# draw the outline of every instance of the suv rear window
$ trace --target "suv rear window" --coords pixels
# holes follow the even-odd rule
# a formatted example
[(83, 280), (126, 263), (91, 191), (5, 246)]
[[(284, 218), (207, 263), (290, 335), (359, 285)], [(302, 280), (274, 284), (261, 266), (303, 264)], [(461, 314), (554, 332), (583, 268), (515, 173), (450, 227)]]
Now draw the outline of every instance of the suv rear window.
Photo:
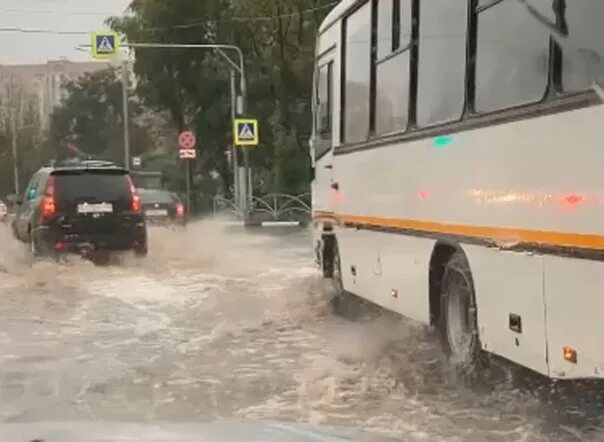
[(55, 178), (55, 185), (56, 199), (64, 201), (90, 200), (105, 201), (113, 201), (130, 198), (130, 189), (125, 172), (92, 171), (88, 170), (86, 171), (75, 171), (63, 172), (52, 174)]
[(174, 201), (172, 195), (168, 192), (163, 191), (145, 190), (139, 190), (139, 194), (143, 203), (173, 203)]

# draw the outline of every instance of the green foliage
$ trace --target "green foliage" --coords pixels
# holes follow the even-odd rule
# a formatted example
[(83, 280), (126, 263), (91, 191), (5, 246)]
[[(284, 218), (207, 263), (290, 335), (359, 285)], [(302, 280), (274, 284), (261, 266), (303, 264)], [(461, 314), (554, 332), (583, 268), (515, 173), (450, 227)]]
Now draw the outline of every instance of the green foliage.
[[(17, 161), (19, 172), (19, 188), (23, 188), (32, 173), (38, 168), (41, 163), (49, 158), (49, 153), (45, 146), (43, 138), (39, 128), (40, 124), (39, 117), (34, 100), (31, 95), (21, 88), (14, 88), (9, 93), (12, 99), (0, 104), (6, 107), (7, 112), (2, 112), (2, 119), (0, 123), (0, 198), (14, 191), (14, 162), (12, 150), (12, 135), (11, 113), (16, 111), (16, 127)], [(13, 111), (7, 109), (12, 107)]]
[[(315, 37), (319, 24), (334, 2), (328, 0), (173, 0), (133, 0), (127, 15), (110, 19), (110, 25), (132, 42), (153, 42), (234, 44), (243, 49), (248, 83), (248, 103), (246, 115), (258, 118), (260, 123), (261, 145), (252, 152), (251, 159), (255, 169), (254, 176), (261, 177), (264, 183), (260, 191), (272, 190), (297, 193), (308, 190), (308, 164), (307, 141), (311, 126), (310, 105)], [(177, 128), (194, 128), (198, 134), (202, 168), (217, 170), (225, 177), (229, 176), (224, 151), (231, 141), (229, 74), (231, 67), (219, 54), (209, 51), (190, 49), (137, 49), (134, 69), (138, 80), (137, 93), (144, 104), (156, 110), (167, 110)]]
[[(77, 80), (66, 85), (67, 97), (52, 113), (48, 139), (57, 156), (65, 154), (65, 146), (67, 142), (74, 141), (81, 150), (95, 156), (121, 162), (123, 158), (124, 147), (123, 136), (123, 119), (122, 86), (116, 70), (110, 69), (86, 74)], [(151, 148), (153, 143), (146, 130), (131, 120), (143, 110), (135, 100), (129, 99), (129, 123), (131, 155), (138, 155)]]
[(284, 121), (278, 107), (271, 120), (271, 126), (273, 135), (274, 147), (274, 164), (272, 178), (272, 182), (274, 187), (273, 191), (294, 194), (299, 194), (307, 192), (308, 174), (310, 159), (299, 147), (294, 128), (289, 128)]

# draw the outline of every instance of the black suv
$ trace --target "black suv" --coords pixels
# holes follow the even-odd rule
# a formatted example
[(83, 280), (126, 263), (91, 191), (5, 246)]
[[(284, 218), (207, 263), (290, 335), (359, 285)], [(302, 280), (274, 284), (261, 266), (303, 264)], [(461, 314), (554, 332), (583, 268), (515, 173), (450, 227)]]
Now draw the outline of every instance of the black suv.
[(102, 251), (121, 251), (132, 250), (138, 256), (147, 256), (147, 232), (145, 220), (142, 211), (142, 204), (133, 184), (128, 171), (109, 162), (86, 160), (56, 162), (37, 171), (30, 180), (23, 197), (17, 199), (18, 209), (12, 225), (14, 235), (19, 239), (30, 244), (33, 255), (53, 255), (62, 252), (83, 252), (87, 254)]

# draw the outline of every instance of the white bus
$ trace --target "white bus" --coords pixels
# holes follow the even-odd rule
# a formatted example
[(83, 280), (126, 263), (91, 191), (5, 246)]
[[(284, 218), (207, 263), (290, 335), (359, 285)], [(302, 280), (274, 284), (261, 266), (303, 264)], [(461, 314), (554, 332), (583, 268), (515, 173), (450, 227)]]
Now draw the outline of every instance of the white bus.
[(338, 281), (338, 298), (353, 294), (412, 319), (439, 327), (445, 349), (457, 366), (472, 369), (485, 354), (495, 354), (554, 379), (604, 378), (604, 107), (596, 88), (604, 47), (604, 0), (342, 0), (321, 24), (317, 41), (313, 105), (314, 127), (311, 142), (314, 233), (318, 259), (325, 275)]

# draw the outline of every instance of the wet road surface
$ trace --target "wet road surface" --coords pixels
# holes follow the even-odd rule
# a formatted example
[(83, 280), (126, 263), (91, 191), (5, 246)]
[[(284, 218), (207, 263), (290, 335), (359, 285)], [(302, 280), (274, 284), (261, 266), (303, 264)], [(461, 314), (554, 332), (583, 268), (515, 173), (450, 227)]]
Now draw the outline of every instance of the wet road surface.
[(5, 226), (0, 226), (0, 418), (2, 422), (72, 421), (161, 421), (184, 422), (230, 419), (272, 419), (357, 428), (409, 440), (485, 441), (604, 440), (602, 395), (590, 387), (591, 403), (580, 392), (568, 397), (552, 392), (552, 384), (539, 380), (527, 382), (529, 375), (503, 367), (489, 379), (466, 384), (448, 371), (432, 331), (376, 309), (368, 309), (365, 317), (353, 322), (332, 315), (328, 306), (330, 285), (319, 277), (314, 267), (308, 232), (291, 228), (250, 232), (208, 221), (192, 225), (187, 231), (151, 230), (151, 255), (145, 260), (125, 257), (113, 265), (98, 267), (74, 257), (65, 263), (33, 262), (22, 245), (13, 240)]

